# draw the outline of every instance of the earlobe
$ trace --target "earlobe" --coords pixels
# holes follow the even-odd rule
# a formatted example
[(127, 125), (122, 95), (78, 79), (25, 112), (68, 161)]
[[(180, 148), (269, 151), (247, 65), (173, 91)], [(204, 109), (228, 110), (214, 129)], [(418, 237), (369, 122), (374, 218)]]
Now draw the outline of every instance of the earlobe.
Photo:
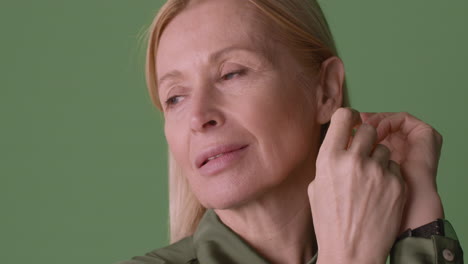
[(341, 59), (336, 56), (333, 56), (324, 61), (321, 65), (319, 75), (319, 81), (317, 89), (317, 122), (324, 124), (330, 121), (331, 117), (335, 111), (342, 106), (343, 98), (343, 88), (345, 71), (344, 70), (344, 65)]

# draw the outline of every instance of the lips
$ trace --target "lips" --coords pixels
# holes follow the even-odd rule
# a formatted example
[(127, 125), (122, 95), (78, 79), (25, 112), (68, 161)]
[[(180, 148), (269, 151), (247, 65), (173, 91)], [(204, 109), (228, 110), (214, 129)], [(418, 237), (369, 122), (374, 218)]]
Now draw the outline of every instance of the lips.
[(209, 148), (200, 154), (199, 154), (195, 160), (195, 164), (197, 168), (201, 168), (211, 160), (215, 159), (222, 156), (224, 154), (242, 149), (248, 146), (249, 145), (243, 144), (230, 144), (228, 145), (222, 145)]

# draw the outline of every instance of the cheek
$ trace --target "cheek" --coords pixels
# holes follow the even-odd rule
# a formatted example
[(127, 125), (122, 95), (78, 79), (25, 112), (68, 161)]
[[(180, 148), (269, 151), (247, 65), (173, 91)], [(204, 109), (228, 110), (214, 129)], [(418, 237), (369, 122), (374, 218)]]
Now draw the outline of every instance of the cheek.
[(310, 147), (310, 142), (312, 139), (313, 109), (305, 104), (305, 99), (299, 92), (297, 87), (288, 87), (277, 80), (273, 79), (272, 81), (264, 83), (260, 86), (254, 87), (258, 92), (245, 98), (239, 105), (238, 120), (242, 120), (244, 126), (253, 134), (257, 141), (259, 149), (262, 166), (272, 172), (277, 171), (285, 172), (294, 162), (304, 156)]
[(169, 149), (172, 154), (178, 165), (185, 169), (189, 168), (190, 164), (187, 153), (189, 153), (189, 149), (186, 138), (183, 132), (184, 130), (178, 122), (172, 122), (170, 121), (165, 123), (164, 131), (165, 131), (166, 140), (168, 144)]
[(312, 104), (309, 103), (300, 87), (294, 87), (290, 84), (281, 82), (281, 78), (275, 78), (264, 83), (257, 89), (257, 93), (245, 98), (240, 109), (245, 109), (244, 119), (249, 121), (250, 125), (273, 135), (292, 132), (294, 133), (304, 129), (308, 124), (313, 123), (314, 110)]

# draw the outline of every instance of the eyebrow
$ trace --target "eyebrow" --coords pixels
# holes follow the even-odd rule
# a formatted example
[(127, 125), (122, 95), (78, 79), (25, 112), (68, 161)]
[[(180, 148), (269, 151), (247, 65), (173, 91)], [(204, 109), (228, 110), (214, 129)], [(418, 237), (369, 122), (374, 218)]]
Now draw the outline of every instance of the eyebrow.
[[(223, 55), (227, 53), (229, 53), (235, 50), (237, 50), (246, 51), (250, 53), (259, 53), (265, 56), (265, 52), (262, 50), (255, 50), (248, 48), (247, 48), (240, 46), (230, 46), (225, 48), (224, 48), (217, 51), (213, 53), (209, 56), (209, 61), (213, 61), (218, 59)], [(180, 78), (182, 75), (182, 73), (176, 69), (165, 74), (157, 81), (158, 87), (162, 85), (162, 83), (170, 79), (176, 78)]]

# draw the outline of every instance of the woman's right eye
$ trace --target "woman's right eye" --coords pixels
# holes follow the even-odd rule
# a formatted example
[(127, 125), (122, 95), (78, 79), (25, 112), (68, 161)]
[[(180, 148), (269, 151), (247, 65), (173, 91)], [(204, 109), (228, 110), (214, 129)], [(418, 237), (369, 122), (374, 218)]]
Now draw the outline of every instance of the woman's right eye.
[(176, 95), (177, 96), (173, 96), (169, 98), (165, 101), (166, 106), (168, 106), (169, 107), (178, 103), (183, 99), (182, 96)]
[(237, 76), (241, 76), (245, 74), (245, 70), (243, 68), (242, 70), (234, 71), (226, 74), (222, 76), (222, 80), (227, 81), (232, 79)]

